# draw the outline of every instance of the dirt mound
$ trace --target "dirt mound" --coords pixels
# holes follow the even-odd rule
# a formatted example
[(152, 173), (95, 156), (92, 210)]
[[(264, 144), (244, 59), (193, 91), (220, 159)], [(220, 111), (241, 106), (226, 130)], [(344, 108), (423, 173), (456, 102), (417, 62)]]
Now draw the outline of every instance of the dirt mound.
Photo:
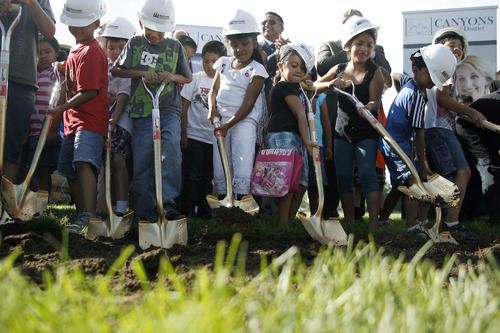
[[(0, 258), (4, 258), (17, 249), (21, 252), (14, 264), (23, 274), (36, 283), (43, 285), (42, 275), (45, 270), (55, 271), (60, 265), (79, 266), (85, 274), (92, 275), (105, 274), (119, 256), (122, 250), (132, 243), (136, 249), (122, 270), (122, 275), (114, 279), (123, 287), (128, 294), (140, 291), (140, 284), (133, 270), (133, 260), (141, 260), (149, 281), (157, 280), (161, 258), (168, 257), (175, 271), (189, 279), (193, 272), (193, 268), (203, 266), (209, 269), (213, 267), (217, 244), (220, 238), (210, 234), (191, 238), (186, 246), (177, 245), (169, 249), (152, 248), (146, 251), (141, 250), (135, 240), (131, 239), (114, 240), (106, 238), (89, 240), (79, 235), (69, 234), (67, 250), (63, 253), (61, 228), (54, 227), (41, 229), (24, 224), (10, 224), (0, 226), (2, 237), (0, 249)], [(292, 246), (296, 246), (300, 249), (301, 260), (309, 266), (322, 246), (312, 239), (268, 239), (257, 232), (244, 234), (242, 241), (247, 244), (246, 271), (249, 277), (259, 274), (262, 257), (266, 257), (268, 264), (275, 257), (279, 256)], [(455, 253), (460, 262), (475, 268), (478, 262), (486, 260), (488, 254), (500, 258), (500, 243), (496, 240), (483, 242), (461, 242), (457, 245), (448, 243), (434, 244), (423, 256), (440, 267), (448, 257)], [(377, 246), (382, 246), (385, 253), (397, 257), (404, 254), (406, 260), (410, 260), (426, 242), (426, 240), (410, 234), (379, 233), (375, 239)], [(224, 241), (229, 244), (229, 234)], [(455, 270), (451, 274), (455, 274), (459, 271)]]

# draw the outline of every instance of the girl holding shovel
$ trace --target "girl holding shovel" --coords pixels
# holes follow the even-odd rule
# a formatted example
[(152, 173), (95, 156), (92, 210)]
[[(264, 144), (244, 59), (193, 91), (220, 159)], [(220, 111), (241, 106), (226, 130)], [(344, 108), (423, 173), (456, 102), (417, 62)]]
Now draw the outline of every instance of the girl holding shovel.
[(317, 147), (317, 143), (309, 139), (308, 124), (305, 109), (305, 100), (300, 88), (300, 83), (314, 66), (314, 57), (310, 56), (313, 52), (308, 55), (299, 44), (287, 44), (280, 49), (278, 66), (279, 72), (275, 77), (275, 84), (271, 92), (270, 107), (272, 111), (272, 117), (269, 127), (269, 132), (266, 138), (266, 148), (281, 149), (294, 149), (302, 156), (305, 162), (303, 163), (299, 189), (293, 193), (289, 193), (283, 197), (279, 198), (279, 227), (285, 227), (294, 219), (308, 185), (308, 170), (307, 155), (303, 147), (311, 154), (313, 145)]
[[(362, 109), (358, 109), (345, 97), (339, 95), (339, 107), (334, 136), (334, 158), (337, 169), (337, 180), (346, 223), (354, 223), (353, 185), (354, 160), (358, 161), (358, 174), (368, 206), (370, 226), (370, 231), (378, 228), (379, 190), (375, 165), (377, 153), (378, 139), (378, 133), (361, 115)], [(321, 92), (333, 86), (343, 90), (346, 86), (345, 81), (351, 80), (354, 87), (345, 89), (350, 93), (354, 94), (375, 117), (377, 116), (384, 84), (383, 74), (377, 65), (373, 63), (371, 56), (375, 49), (378, 28), (366, 19), (358, 16), (352, 16), (343, 25), (342, 44), (350, 56), (350, 62), (334, 66), (327, 74), (317, 81), (318, 92)]]

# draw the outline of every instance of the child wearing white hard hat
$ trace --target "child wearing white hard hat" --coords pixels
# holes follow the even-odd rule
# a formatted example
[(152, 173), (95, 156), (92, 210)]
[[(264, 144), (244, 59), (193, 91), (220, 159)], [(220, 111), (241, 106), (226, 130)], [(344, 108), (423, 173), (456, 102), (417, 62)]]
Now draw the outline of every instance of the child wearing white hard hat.
[[(378, 142), (378, 134), (368, 122), (364, 120), (354, 105), (345, 96), (339, 96), (339, 107), (334, 135), (334, 158), (336, 166), (338, 186), (345, 218), (347, 223), (354, 223), (353, 184), (354, 160), (358, 161), (358, 174), (368, 206), (370, 225), (370, 229), (374, 231), (378, 226), (379, 198), (378, 194), (379, 188), (375, 165)], [(342, 27), (342, 45), (350, 55), (350, 61), (333, 67), (327, 74), (317, 81), (318, 92), (322, 92), (333, 86), (344, 90), (346, 80), (352, 81), (355, 88), (355, 95), (373, 115), (377, 118), (384, 82), (382, 73), (371, 57), (376, 45), (378, 28), (365, 18), (357, 16), (351, 16)], [(345, 90), (352, 93), (354, 88), (350, 87)]]
[(109, 104), (106, 92), (108, 87), (107, 64), (107, 59), (102, 48), (94, 36), (94, 31), (99, 28), (100, 19), (106, 14), (106, 7), (102, 0), (81, 1), (77, 0), (66, 0), (60, 18), (61, 22), (67, 25), (77, 44), (71, 48), (66, 64), (66, 103), (47, 111), (58, 114), (64, 111), (64, 138), (62, 143), (58, 167), (58, 171), (67, 178), (78, 215), (76, 219), (65, 228), (69, 231), (76, 233), (82, 232), (91, 219), (100, 219), (95, 216), (96, 212), (97, 173), (101, 164), (101, 158), (109, 120)]
[(132, 141), (134, 173), (132, 184), (139, 220), (156, 220), (156, 209), (154, 197), (153, 144), (153, 137), (151, 124), (152, 110), (152, 102), (142, 84), (142, 77), (150, 87), (158, 86), (163, 83), (167, 84), (159, 99), (162, 157), (163, 204), (165, 217), (170, 221), (181, 215), (174, 200), (179, 196), (181, 185), (181, 163), (180, 134), (182, 105), (179, 84), (189, 83), (192, 79), (191, 73), (184, 48), (177, 40), (166, 37), (166, 33), (175, 30), (175, 9), (172, 0), (144, 0), (138, 12), (139, 23), (145, 32), (141, 35), (132, 36), (110, 72), (115, 76), (132, 78), (130, 104), (130, 115), (133, 125), (133, 134)]

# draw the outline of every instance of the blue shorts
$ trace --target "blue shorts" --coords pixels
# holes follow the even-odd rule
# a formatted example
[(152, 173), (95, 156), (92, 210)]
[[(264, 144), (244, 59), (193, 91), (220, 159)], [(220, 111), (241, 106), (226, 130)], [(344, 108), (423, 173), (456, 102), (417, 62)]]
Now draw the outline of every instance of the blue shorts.
[(8, 94), (8, 105), (7, 105), (4, 148), (4, 158), (8, 159), (10, 162), (21, 165), (22, 149), (22, 144), (29, 130), (30, 124), (30, 119), (34, 109), (35, 97), (35, 88), (31, 86), (9, 81)]
[(431, 170), (445, 177), (449, 176), (456, 171), (469, 168), (469, 166), (466, 160), (461, 146), (455, 134), (452, 130), (440, 128), (425, 129), (425, 142), (428, 162)]
[(391, 148), (390, 150), (380, 151), (384, 157), (385, 164), (390, 175), (392, 188), (393, 190), (397, 190), (398, 186), (404, 185), (408, 179), (412, 179), (413, 177), (408, 167), (398, 154), (396, 154)]
[[(45, 145), (40, 156), (37, 166), (49, 167), (51, 173), (57, 169), (62, 139), (59, 135), (57, 139), (56, 145), (50, 145), (52, 146)], [(34, 137), (29, 137), (28, 144), (23, 146), (22, 161), (22, 166), (29, 167), (31, 165), (39, 138), (38, 136)]]
[(301, 155), (304, 160), (302, 171), (300, 179), (300, 185), (307, 187), (308, 185), (309, 170), (307, 153), (301, 139), (299, 135), (292, 132), (271, 132), (273, 133), (268, 133), (266, 138), (265, 147), (271, 149), (294, 149)]
[(73, 134), (65, 137), (62, 143), (58, 166), (58, 172), (63, 176), (72, 179), (78, 178), (74, 165), (75, 162), (85, 162), (89, 163), (96, 168), (97, 172), (100, 167), (104, 145), (105, 137), (97, 133), (86, 130), (80, 130)]

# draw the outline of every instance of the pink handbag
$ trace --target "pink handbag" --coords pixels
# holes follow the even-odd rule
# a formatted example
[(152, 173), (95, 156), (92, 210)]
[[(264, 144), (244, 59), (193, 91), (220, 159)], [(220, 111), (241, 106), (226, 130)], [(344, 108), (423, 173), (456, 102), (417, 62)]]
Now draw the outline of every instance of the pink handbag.
[(299, 186), (303, 163), (303, 159), (297, 151), (293, 149), (261, 149), (258, 153), (252, 174), (251, 187), (252, 194), (259, 196), (282, 197), (291, 192), (296, 192)]

